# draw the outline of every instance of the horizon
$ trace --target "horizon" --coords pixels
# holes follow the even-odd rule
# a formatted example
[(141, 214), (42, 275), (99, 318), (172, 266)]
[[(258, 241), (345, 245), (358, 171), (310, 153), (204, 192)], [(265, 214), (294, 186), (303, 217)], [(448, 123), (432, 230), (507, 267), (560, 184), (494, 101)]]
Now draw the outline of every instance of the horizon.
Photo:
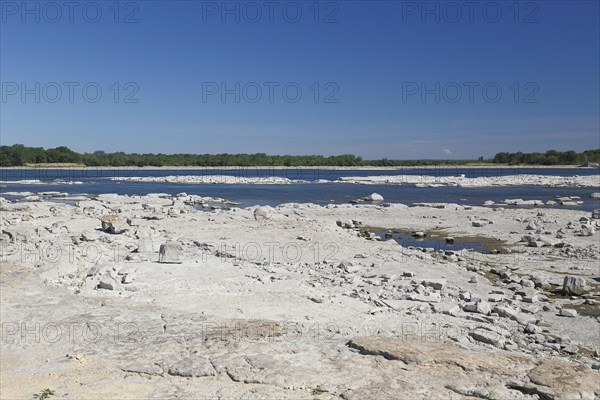
[(263, 153), (272, 155), (355, 154), (365, 159), (449, 159), (490, 158), (500, 152), (581, 151), (600, 147), (600, 52), (598, 48), (600, 3), (591, 1), (514, 3), (482, 2), (485, 6), (470, 10), (461, 3), (428, 2), (428, 10), (421, 9), (421, 2), (284, 2), (271, 13), (242, 2), (132, 2), (110, 4), (85, 2), (71, 14), (39, 2), (2, 2), (0, 30), (1, 88), (0, 145), (15, 143), (52, 149), (64, 145), (81, 153), (101, 150), (108, 152), (181, 154)]

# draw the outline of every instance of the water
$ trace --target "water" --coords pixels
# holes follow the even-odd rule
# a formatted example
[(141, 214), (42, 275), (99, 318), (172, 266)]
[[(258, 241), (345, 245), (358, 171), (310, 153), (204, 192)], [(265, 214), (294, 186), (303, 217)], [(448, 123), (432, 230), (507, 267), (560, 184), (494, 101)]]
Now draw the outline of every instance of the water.
[(468, 178), (505, 176), (523, 174), (566, 176), (587, 176), (600, 174), (600, 168), (544, 168), (532, 166), (530, 167), (508, 167), (504, 168), (478, 167), (405, 167), (375, 170), (355, 169), (341, 169), (334, 167), (321, 167), (308, 169), (294, 168), (247, 168), (243, 167), (227, 168), (173, 169), (143, 169), (135, 167), (123, 167), (112, 169), (101, 169), (92, 167), (84, 169), (71, 168), (59, 169), (45, 169), (41, 168), (27, 169), (14, 169), (0, 168), (0, 181), (30, 180), (37, 179), (43, 181), (61, 180), (68, 181), (75, 181), (106, 180), (113, 177), (162, 177), (171, 175), (190, 176), (223, 175), (242, 177), (282, 177), (290, 179), (314, 181), (321, 179), (336, 180), (342, 177), (355, 176), (370, 176), (385, 175), (400, 176), (404, 175), (455, 176), (463, 174)]
[[(418, 188), (413, 185), (358, 185), (342, 183), (311, 183), (275, 185), (229, 184), (190, 184), (112, 181), (111, 177), (140, 176), (198, 175), (228, 174), (232, 176), (255, 177), (277, 176), (310, 181), (321, 179), (335, 180), (343, 176), (411, 175), (449, 176), (464, 174), (468, 177), (493, 176), (528, 173), (544, 175), (559, 175), (564, 176), (600, 174), (600, 168), (532, 168), (405, 168), (389, 170), (343, 170), (330, 168), (308, 169), (244, 169), (158, 170), (127, 168), (111, 170), (90, 169), (86, 170), (76, 169), (57, 170), (37, 169), (0, 169), (0, 181), (12, 181), (38, 179), (46, 184), (23, 184), (5, 183), (0, 189), (0, 194), (9, 191), (28, 191), (32, 192), (53, 191), (66, 192), (72, 195), (110, 193), (137, 195), (160, 192), (174, 195), (182, 192), (203, 196), (220, 197), (239, 203), (242, 207), (260, 204), (275, 206), (279, 204), (293, 202), (303, 203), (308, 202), (324, 205), (329, 203), (344, 204), (374, 192), (381, 194), (386, 202), (409, 204), (425, 202), (438, 202), (479, 205), (488, 200), (499, 202), (508, 198), (521, 198), (525, 200), (553, 200), (557, 196), (580, 196), (584, 204), (580, 206), (553, 206), (560, 208), (576, 209), (589, 211), (600, 207), (600, 200), (590, 198), (591, 193), (598, 192), (599, 188), (555, 188), (525, 185), (501, 187), (465, 188), (453, 187)], [(83, 184), (70, 184), (75, 182)]]
[(384, 241), (393, 240), (405, 247), (426, 248), (432, 248), (436, 250), (450, 251), (471, 250), (481, 253), (490, 254), (500, 250), (502, 246), (500, 242), (494, 244), (489, 239), (483, 238), (467, 238), (455, 237), (454, 242), (450, 244), (446, 242), (444, 235), (437, 235), (429, 234), (423, 238), (416, 238), (409, 232), (393, 232), (391, 238), (386, 238), (385, 235), (386, 230), (374, 229), (368, 230), (379, 236)]

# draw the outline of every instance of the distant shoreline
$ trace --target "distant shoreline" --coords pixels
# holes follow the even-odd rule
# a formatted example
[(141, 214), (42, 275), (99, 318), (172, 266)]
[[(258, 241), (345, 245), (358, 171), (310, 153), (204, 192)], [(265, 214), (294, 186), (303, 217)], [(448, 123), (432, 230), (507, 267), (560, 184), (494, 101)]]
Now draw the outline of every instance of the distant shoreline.
[(0, 170), (63, 170), (67, 169), (78, 170), (166, 170), (236, 170), (245, 169), (266, 170), (270, 169), (275, 170), (305, 170), (316, 169), (339, 170), (393, 170), (416, 169), (446, 169), (469, 168), (507, 169), (567, 169), (571, 168), (586, 169), (599, 169), (599, 167), (581, 167), (578, 165), (517, 165), (495, 164), (484, 164), (431, 165), (399, 166), (386, 167), (374, 166), (164, 166), (160, 167), (152, 166), (145, 166), (141, 167), (133, 166), (81, 166), (77, 165), (57, 166), (26, 166), (0, 167)]

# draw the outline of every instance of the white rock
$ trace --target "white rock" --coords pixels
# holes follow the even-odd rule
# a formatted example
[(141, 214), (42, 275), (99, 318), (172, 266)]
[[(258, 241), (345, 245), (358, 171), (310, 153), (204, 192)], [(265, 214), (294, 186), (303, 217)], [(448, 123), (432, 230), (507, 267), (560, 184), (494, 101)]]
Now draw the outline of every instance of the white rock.
[(495, 306), (493, 310), (496, 313), (502, 317), (505, 317), (510, 319), (514, 319), (518, 316), (518, 312), (516, 310), (509, 306), (503, 305), (505, 306)]
[(106, 215), (101, 218), (102, 228), (103, 231), (114, 234), (120, 234), (130, 229), (130, 227), (123, 219), (116, 215)]
[(366, 197), (365, 196), (365, 200), (370, 201), (382, 201), (385, 199), (380, 194), (376, 193), (372, 193), (372, 194)]
[(504, 348), (505, 341), (504, 337), (500, 334), (491, 330), (488, 330), (482, 327), (477, 327), (469, 333), (471, 337), (476, 340), (481, 342), (490, 344), (500, 348)]
[(182, 247), (178, 243), (172, 242), (166, 242), (160, 246), (159, 255), (159, 263), (172, 263), (181, 264), (183, 261), (183, 251)]
[(115, 281), (109, 273), (106, 273), (101, 276), (97, 286), (96, 289), (114, 290), (115, 285)]
[(428, 295), (422, 294), (411, 294), (408, 298), (409, 300), (423, 302), (435, 303), (439, 303), (441, 300), (441, 296), (438, 292), (434, 292)]
[(505, 199), (504, 202), (505, 204), (512, 205), (517, 205), (523, 202), (523, 199)]
[(101, 234), (96, 231), (86, 231), (81, 234), (80, 239), (83, 241), (89, 242), (90, 241), (95, 241), (99, 239)]
[(532, 223), (529, 223), (525, 229), (528, 230), (534, 230), (538, 229), (537, 225), (534, 222), (530, 222)]
[(431, 287), (435, 290), (443, 290), (446, 285), (446, 280), (444, 279), (427, 279), (422, 281), (423, 286)]
[(43, 200), (38, 196), (33, 195), (31, 196), (26, 196), (23, 200), (30, 202), (39, 202)]
[(260, 206), (255, 209), (253, 214), (255, 219), (270, 219), (272, 216), (272, 208), (267, 206)]
[(580, 277), (566, 276), (563, 281), (563, 293), (569, 295), (581, 295), (585, 291), (586, 283), (585, 279)]
[(464, 311), (469, 312), (479, 313), (481, 314), (488, 315), (491, 313), (492, 309), (491, 305), (487, 302), (482, 300), (479, 300), (479, 301), (471, 303), (467, 303), (463, 308)]
[(559, 314), (560, 316), (569, 317), (576, 317), (577, 315), (577, 311), (573, 309), (568, 309), (562, 308), (564, 309), (561, 309)]

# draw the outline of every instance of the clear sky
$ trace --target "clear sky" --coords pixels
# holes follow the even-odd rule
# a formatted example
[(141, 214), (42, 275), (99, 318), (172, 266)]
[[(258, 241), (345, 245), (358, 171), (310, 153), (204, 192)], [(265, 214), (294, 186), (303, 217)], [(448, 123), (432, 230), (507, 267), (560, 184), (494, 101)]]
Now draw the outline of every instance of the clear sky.
[(438, 2), (372, 1), (220, 2), (193, 1), (75, 2), (17, 2), (1, 0), (0, 56), (2, 89), (0, 124), (2, 143), (49, 147), (65, 145), (77, 151), (110, 151), (178, 153), (263, 152), (273, 154), (356, 154), (368, 158), (474, 158), (507, 151), (581, 150), (600, 147), (600, 108), (599, 1), (510, 1)]

